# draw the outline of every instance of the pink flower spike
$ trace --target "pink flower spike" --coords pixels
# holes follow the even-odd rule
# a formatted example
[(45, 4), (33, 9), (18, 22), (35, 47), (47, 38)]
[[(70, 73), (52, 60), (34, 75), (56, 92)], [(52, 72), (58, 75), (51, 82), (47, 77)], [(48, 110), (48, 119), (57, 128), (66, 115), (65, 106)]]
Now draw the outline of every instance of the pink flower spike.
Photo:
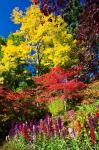
[(69, 136), (70, 134), (71, 139), (74, 139), (75, 135), (74, 134), (74, 130), (72, 128), (68, 128)]
[(73, 121), (74, 117), (74, 110), (69, 110), (71, 111), (68, 111), (70, 121)]

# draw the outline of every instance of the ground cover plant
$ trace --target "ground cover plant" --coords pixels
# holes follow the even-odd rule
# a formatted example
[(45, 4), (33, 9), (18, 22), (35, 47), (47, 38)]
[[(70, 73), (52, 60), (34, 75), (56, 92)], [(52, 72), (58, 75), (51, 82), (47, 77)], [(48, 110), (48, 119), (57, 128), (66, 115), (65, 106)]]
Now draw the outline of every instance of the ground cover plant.
[(7, 39), (0, 37), (0, 138), (1, 150), (75, 150), (99, 150), (99, 80), (98, 82), (99, 72), (98, 35), (99, 33), (97, 17), (98, 7), (97, 9), (98, 1), (88, 0), (83, 4), (78, 0), (33, 0), (30, 7), (27, 8), (24, 12), (18, 8), (15, 8), (12, 12), (12, 21), (16, 24), (20, 24), (20, 29), (13, 33), (9, 34)]

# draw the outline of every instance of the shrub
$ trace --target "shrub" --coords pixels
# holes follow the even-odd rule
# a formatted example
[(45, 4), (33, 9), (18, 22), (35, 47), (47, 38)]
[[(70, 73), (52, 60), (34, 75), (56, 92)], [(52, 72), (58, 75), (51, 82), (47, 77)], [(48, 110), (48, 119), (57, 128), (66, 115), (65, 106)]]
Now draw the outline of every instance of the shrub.
[(65, 109), (64, 105), (64, 101), (62, 99), (58, 98), (57, 98), (51, 102), (48, 103), (49, 112), (53, 115), (51, 116), (57, 116), (61, 113), (63, 113)]
[(33, 89), (29, 89), (19, 92), (15, 92), (11, 90), (6, 87), (2, 86), (0, 86), (0, 136), (0, 141), (4, 139), (5, 139), (5, 137), (8, 133), (11, 127), (11, 123), (19, 120), (23, 121), (28, 120), (34, 117), (40, 118), (45, 115), (46, 109), (45, 105), (41, 103), (39, 105), (35, 100), (35, 90)]
[(70, 68), (66, 71), (62, 67), (56, 66), (58, 67), (52, 68), (50, 72), (43, 75), (35, 78), (35, 80), (38, 86), (37, 85), (36, 94), (36, 101), (43, 102), (47, 103), (55, 99), (57, 96), (64, 100), (68, 102), (69, 100), (75, 102), (77, 101), (75, 100), (82, 100), (80, 99), (84, 96), (83, 95), (80, 91), (86, 87), (86, 85), (82, 82), (78, 80), (77, 79), (76, 77), (79, 72), (80, 72), (82, 67), (81, 66)]

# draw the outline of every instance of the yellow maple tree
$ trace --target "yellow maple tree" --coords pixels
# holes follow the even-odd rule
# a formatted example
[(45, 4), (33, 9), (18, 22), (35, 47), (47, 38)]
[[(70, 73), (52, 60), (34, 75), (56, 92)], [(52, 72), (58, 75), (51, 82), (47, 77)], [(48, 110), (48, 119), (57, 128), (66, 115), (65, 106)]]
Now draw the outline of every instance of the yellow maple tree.
[[(24, 41), (21, 41), (20, 44), (16, 45), (14, 44), (13, 40), (9, 39), (7, 42), (7, 46), (3, 46), (2, 49), (3, 53), (3, 57), (0, 63), (0, 69), (3, 73), (3, 71), (7, 71), (13, 68), (13, 69), (17, 67), (17, 60), (21, 60), (18, 62), (23, 63), (28, 59), (31, 60), (36, 66), (39, 73), (40, 71), (41, 66), (53, 67), (57, 65), (63, 65), (67, 66), (76, 62), (77, 62), (77, 58), (74, 54), (74, 56), (71, 55), (72, 50), (77, 50), (76, 41), (71, 34), (68, 33), (68, 27), (61, 16), (59, 16), (55, 17), (53, 13), (48, 16), (46, 16), (42, 13), (41, 12), (39, 6), (31, 5), (26, 11), (25, 13), (24, 13), (16, 7), (13, 11), (12, 18), (15, 24), (21, 24), (20, 30), (19, 30), (12, 34), (24, 37)], [(33, 49), (36, 52), (32, 55), (30, 55), (30, 53)]]

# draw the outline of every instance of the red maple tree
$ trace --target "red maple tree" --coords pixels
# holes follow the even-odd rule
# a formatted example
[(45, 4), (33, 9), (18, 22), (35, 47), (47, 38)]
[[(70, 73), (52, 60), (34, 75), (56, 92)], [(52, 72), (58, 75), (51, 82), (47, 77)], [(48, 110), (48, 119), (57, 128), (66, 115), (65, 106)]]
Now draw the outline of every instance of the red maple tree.
[(36, 100), (40, 102), (47, 102), (53, 99), (54, 98), (56, 97), (54, 96), (59, 96), (63, 99), (72, 99), (81, 97), (83, 95), (79, 91), (85, 87), (87, 86), (82, 82), (77, 79), (76, 76), (81, 70), (82, 68), (81, 66), (69, 68), (68, 71), (64, 71), (66, 70), (64, 69), (59, 66), (58, 66), (54, 68), (52, 68), (50, 72), (43, 75), (35, 78), (35, 80), (38, 85), (36, 89), (36, 94), (37, 98)]
[(39, 110), (45, 110), (45, 108), (43, 106), (39, 107), (39, 106), (35, 100), (35, 89), (27, 89), (23, 91), (19, 92), (15, 92), (11, 90), (4, 86), (0, 86), (0, 115), (5, 115), (9, 117), (7, 118), (14, 117), (18, 119), (20, 117), (24, 116), (26, 118), (30, 118), (37, 115), (39, 112)]

